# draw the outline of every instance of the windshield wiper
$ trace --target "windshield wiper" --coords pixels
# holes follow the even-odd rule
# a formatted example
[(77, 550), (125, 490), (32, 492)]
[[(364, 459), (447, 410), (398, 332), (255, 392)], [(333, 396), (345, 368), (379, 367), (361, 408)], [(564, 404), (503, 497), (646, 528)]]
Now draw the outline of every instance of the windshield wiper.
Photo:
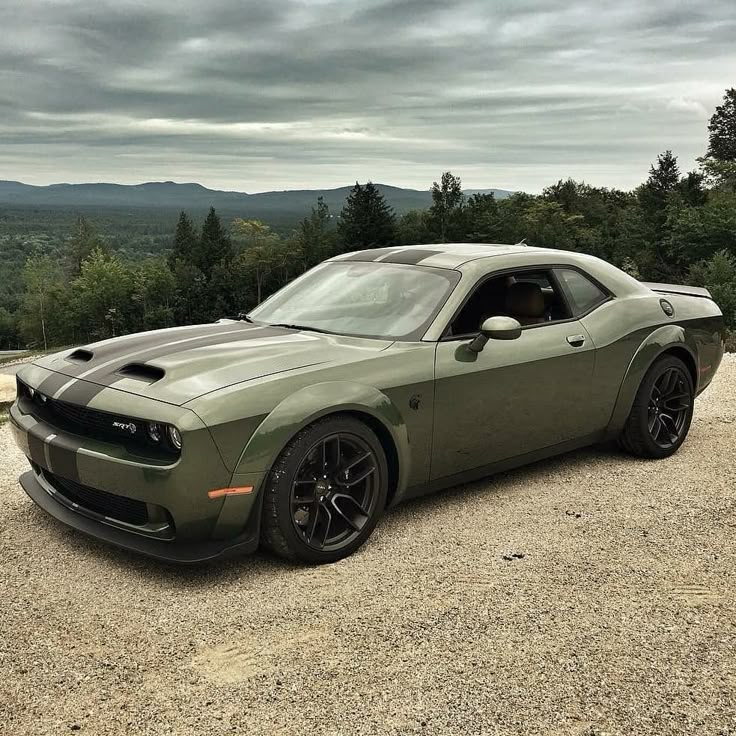
[(270, 324), (270, 326), (275, 327), (280, 327), (290, 329), (309, 331), (325, 334), (335, 334), (337, 333), (311, 326), (295, 324), (285, 323), (277, 323), (275, 324)]

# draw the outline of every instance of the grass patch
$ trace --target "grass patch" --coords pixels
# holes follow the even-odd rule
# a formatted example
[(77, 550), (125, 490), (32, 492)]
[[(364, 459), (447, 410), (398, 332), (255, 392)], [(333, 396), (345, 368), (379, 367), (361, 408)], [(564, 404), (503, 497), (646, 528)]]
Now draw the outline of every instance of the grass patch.
[(0, 427), (1, 427), (8, 421), (9, 417), (9, 413), (7, 409), (0, 409)]

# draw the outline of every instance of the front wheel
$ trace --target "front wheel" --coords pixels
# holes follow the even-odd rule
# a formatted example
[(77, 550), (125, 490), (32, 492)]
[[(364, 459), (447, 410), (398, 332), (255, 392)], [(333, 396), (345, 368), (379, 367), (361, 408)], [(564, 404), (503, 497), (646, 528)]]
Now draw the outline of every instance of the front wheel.
[(333, 416), (318, 421), (298, 433), (281, 453), (270, 474), (264, 497), (262, 540), (265, 546), (278, 555), (290, 560), (315, 564), (333, 562), (347, 556), (359, 548), (372, 533), (385, 507), (388, 489), (388, 469), (385, 453), (375, 433), (361, 421), (348, 416)]
[(692, 419), (694, 403), (694, 390), (693, 381), (687, 366), (677, 357), (668, 355), (659, 359), (652, 365), (641, 383), (619, 442), (623, 449), (642, 457), (659, 458), (667, 457), (677, 451), (687, 436)]

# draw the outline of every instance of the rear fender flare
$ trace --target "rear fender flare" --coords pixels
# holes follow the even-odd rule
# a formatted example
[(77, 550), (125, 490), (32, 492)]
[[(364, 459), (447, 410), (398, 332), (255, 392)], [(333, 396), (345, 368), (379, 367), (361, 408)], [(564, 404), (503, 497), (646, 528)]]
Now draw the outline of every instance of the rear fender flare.
[(235, 474), (269, 472), (278, 456), (294, 435), (313, 422), (327, 415), (349, 412), (367, 414), (382, 424), (391, 436), (398, 458), (398, 472), (396, 496), (400, 496), (406, 487), (410, 464), (409, 442), (407, 429), (401, 414), (390, 398), (374, 387), (351, 382), (326, 382), (302, 388), (279, 403), (262, 422), (249, 440), (238, 462)]
[(630, 412), (637, 392), (646, 373), (659, 356), (673, 348), (687, 351), (692, 358), (696, 366), (698, 365), (698, 353), (696, 343), (682, 326), (673, 324), (660, 327), (646, 337), (632, 357), (621, 385), (608, 429), (608, 436), (615, 437), (622, 431)]

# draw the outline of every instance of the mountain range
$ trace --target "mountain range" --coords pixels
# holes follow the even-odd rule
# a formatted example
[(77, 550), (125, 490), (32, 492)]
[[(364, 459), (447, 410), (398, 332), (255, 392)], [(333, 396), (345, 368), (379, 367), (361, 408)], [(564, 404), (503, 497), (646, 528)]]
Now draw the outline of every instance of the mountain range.
[[(301, 218), (307, 214), (321, 195), (333, 214), (340, 211), (352, 187), (348, 186), (330, 189), (288, 190), (248, 194), (243, 192), (211, 190), (197, 183), (151, 182), (134, 185), (108, 183), (56, 184), (44, 186), (28, 185), (20, 182), (0, 180), (0, 206), (20, 208), (31, 207), (46, 207), (114, 209), (205, 210), (212, 206), (219, 210), (246, 218), (271, 219)], [(424, 191), (377, 184), (388, 202), (399, 215), (413, 209), (422, 209), (431, 206), (431, 196), (429, 190)], [(496, 189), (466, 190), (467, 195), (478, 193), (492, 193), (499, 199), (512, 195), (511, 191)]]

